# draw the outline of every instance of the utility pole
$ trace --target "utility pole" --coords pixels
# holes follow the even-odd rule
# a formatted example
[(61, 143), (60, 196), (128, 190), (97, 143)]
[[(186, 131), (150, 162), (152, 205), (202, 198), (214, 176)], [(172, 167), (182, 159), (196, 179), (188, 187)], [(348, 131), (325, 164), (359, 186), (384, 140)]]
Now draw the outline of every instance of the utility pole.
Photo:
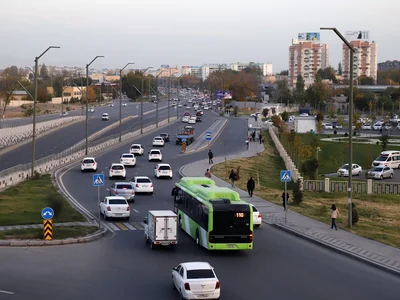
[(128, 63), (121, 69), (120, 70), (120, 90), (119, 95), (120, 93), (119, 110), (119, 142), (123, 141), (122, 140), (122, 72), (128, 65), (135, 64), (133, 63)]
[(170, 123), (170, 96), (171, 80), (171, 74), (169, 71), (168, 84), (168, 123)]
[(153, 67), (149, 67), (145, 69), (142, 74), (141, 89), (141, 118), (140, 116), (141, 124), (141, 134), (143, 134), (143, 98), (145, 94), (144, 87), (144, 76), (145, 72), (151, 68)]

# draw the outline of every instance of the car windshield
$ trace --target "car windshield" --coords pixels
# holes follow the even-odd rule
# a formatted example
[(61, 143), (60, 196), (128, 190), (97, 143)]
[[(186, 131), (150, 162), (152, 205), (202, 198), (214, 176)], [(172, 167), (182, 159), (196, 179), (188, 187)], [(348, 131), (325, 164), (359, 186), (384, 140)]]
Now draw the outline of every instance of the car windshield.
[(150, 154), (153, 155), (158, 155), (161, 153), (157, 151), (151, 151)]
[(382, 172), (383, 170), (383, 168), (374, 168), (370, 171), (375, 172)]
[(131, 158), (135, 157), (131, 154), (125, 154), (121, 156), (124, 158)]
[(161, 133), (160, 135), (161, 137), (165, 137), (169, 135), (165, 133)]
[(124, 169), (123, 166), (112, 166), (112, 169), (115, 170), (123, 170)]
[(116, 205), (127, 204), (126, 200), (122, 199), (111, 199), (110, 201), (109, 199), (109, 204), (112, 205)]
[(162, 140), (162, 138), (160, 137), (157, 137), (153, 139), (157, 140)]
[(135, 181), (138, 183), (151, 183), (151, 180), (147, 178), (139, 178)]
[(135, 146), (131, 146), (131, 149), (140, 149), (140, 147), (136, 145)]
[(348, 164), (344, 165), (339, 168), (342, 169), (348, 170), (349, 168)]
[(170, 166), (160, 166), (159, 169), (162, 170), (171, 170)]
[(198, 270), (188, 270), (187, 273), (187, 279), (196, 279), (211, 278), (215, 278), (215, 276), (212, 270), (208, 269), (202, 269)]
[(381, 161), (382, 162), (386, 161), (388, 157), (386, 156), (380, 156), (375, 160), (377, 161)]
[(94, 160), (92, 159), (86, 159), (82, 162), (85, 163), (94, 163)]
[(132, 186), (129, 184), (118, 184), (117, 186), (116, 184), (116, 189), (132, 189)]

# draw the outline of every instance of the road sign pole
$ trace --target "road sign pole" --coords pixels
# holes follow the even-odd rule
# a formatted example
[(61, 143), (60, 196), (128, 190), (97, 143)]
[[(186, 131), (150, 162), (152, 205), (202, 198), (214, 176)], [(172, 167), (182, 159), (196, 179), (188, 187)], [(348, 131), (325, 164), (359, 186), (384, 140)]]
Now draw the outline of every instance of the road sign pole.
[(98, 186), (97, 188), (98, 196), (97, 194), (98, 198), (98, 202), (97, 200), (98, 204), (99, 218), (99, 224), (98, 222), (99, 228), (100, 230), (101, 226), (101, 218), (100, 203), (100, 186)]
[(287, 191), (287, 183), (285, 180), (284, 187), (285, 185), (284, 191), (285, 195), (284, 199), (285, 197), (285, 225), (287, 222), (287, 211), (288, 207), (286, 206), (288, 206)]

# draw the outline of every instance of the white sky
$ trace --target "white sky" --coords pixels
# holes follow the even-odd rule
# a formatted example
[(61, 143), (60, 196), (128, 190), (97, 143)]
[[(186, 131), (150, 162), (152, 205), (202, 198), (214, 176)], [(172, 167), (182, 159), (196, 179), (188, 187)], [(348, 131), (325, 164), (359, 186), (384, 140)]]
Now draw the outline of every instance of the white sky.
[[(0, 69), (11, 65), (24, 66), (33, 66), (34, 57), (40, 54), (50, 45), (61, 46), (61, 49), (50, 50), (39, 62), (50, 65), (83, 67), (97, 55), (107, 56), (92, 64), (92, 68), (120, 68), (129, 62), (136, 62), (135, 68), (158, 67), (162, 64), (177, 65), (200, 65), (204, 63), (261, 62), (273, 62), (275, 72), (288, 68), (288, 49), (292, 38), (297, 38), (297, 33), (319, 31), (320, 27), (336, 27), (343, 33), (350, 30), (369, 30), (371, 39), (379, 44), (379, 62), (387, 60), (399, 59), (400, 35), (398, 30), (399, 22), (400, 1), (394, 0), (367, 1), (363, 0), (337, 0), (333, 1), (311, 0), (306, 1), (292, 0), (267, 1), (263, 0), (116, 0), (109, 1), (101, 0), (13, 0), (3, 4), (7, 0), (1, 0), (0, 17)], [(341, 43), (334, 33), (322, 31), (321, 42), (330, 44), (331, 65), (336, 68), (341, 58)]]

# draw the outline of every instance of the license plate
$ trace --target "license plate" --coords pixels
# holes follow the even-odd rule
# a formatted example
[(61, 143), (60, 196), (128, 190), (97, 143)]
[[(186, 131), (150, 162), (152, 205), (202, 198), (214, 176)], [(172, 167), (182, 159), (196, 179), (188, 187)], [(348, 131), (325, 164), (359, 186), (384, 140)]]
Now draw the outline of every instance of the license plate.
[(200, 297), (205, 298), (209, 296), (208, 294), (200, 294), (196, 296)]
[(228, 243), (227, 248), (232, 249), (232, 248), (236, 248), (237, 247), (233, 244), (229, 244)]
[(115, 215), (120, 216), (124, 214), (121, 213), (115, 213)]
[(148, 187), (148, 185), (144, 185), (141, 187)]

